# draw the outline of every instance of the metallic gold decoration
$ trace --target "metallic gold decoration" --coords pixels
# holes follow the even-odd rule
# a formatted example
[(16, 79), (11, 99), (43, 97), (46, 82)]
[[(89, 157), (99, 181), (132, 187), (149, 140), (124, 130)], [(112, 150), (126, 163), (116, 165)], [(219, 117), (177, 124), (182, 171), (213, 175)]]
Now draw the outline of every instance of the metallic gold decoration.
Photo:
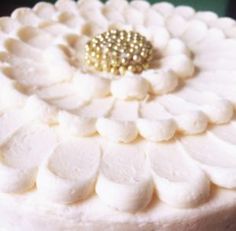
[(122, 30), (112, 29), (99, 35), (90, 40), (86, 45), (85, 50), (86, 51), (85, 58), (87, 65), (91, 66), (98, 71), (110, 72), (115, 75), (125, 75), (126, 71), (130, 71), (134, 73), (140, 73), (144, 70), (148, 68), (150, 60), (152, 59), (153, 53), (153, 49), (152, 45), (145, 37), (140, 34), (136, 32)]

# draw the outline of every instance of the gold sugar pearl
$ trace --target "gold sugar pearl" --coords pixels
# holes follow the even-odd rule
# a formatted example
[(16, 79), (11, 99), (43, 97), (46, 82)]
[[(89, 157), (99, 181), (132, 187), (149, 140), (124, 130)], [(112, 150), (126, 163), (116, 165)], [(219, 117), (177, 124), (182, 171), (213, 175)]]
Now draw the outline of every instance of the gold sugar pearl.
[(114, 29), (112, 29), (93, 38), (86, 44), (85, 49), (85, 58), (86, 64), (94, 68), (95, 70), (100, 71), (109, 72), (115, 75), (124, 75), (128, 71), (135, 73), (139, 73), (148, 68), (153, 55), (153, 48), (151, 42), (147, 41), (145, 37), (138, 33), (133, 31), (129, 31)]

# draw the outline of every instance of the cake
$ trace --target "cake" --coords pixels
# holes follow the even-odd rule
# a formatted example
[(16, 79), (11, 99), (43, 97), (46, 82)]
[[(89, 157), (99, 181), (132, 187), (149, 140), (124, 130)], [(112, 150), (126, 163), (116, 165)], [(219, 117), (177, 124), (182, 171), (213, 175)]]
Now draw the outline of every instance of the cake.
[(1, 147), (0, 170), (0, 228), (9, 231), (58, 231), (63, 230), (106, 231), (236, 231), (236, 124), (234, 115), (236, 103), (236, 22), (232, 19), (218, 16), (211, 11), (197, 12), (189, 6), (174, 6), (166, 1), (151, 5), (146, 1), (136, 0), (129, 2), (122, 0), (110, 0), (105, 3), (95, 0), (59, 0), (54, 4), (40, 2), (32, 8), (20, 8), (15, 10), (10, 17), (0, 17), (0, 38), (1, 43), (0, 58), (0, 143)]

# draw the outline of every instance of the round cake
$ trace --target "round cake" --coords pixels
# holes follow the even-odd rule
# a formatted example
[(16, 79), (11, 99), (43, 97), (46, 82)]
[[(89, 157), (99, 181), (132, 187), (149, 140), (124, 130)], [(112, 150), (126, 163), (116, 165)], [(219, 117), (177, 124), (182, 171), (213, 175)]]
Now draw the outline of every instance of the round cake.
[(226, 17), (220, 18), (211, 11), (197, 12), (189, 6), (175, 6), (166, 2), (150, 5), (147, 1), (137, 0), (129, 2), (122, 0), (110, 0), (105, 3), (95, 0), (59, 0), (54, 4), (40, 2), (32, 8), (20, 8), (15, 10), (10, 17), (0, 17), (0, 146), (0, 229), (12, 231), (65, 231), (174, 231), (236, 231), (236, 126), (235, 117), (236, 95), (236, 24), (234, 20)]

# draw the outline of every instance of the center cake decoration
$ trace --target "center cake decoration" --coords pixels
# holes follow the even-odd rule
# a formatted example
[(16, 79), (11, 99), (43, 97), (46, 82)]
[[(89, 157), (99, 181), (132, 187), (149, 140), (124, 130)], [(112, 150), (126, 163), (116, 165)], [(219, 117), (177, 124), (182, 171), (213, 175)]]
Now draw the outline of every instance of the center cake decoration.
[[(59, 0), (54, 4), (40, 2), (32, 8), (17, 8), (9, 17), (0, 17), (0, 190), (0, 225), (14, 231), (12, 224), (19, 220), (20, 231), (63, 230), (143, 231), (160, 230), (223, 231), (230, 221), (229, 231), (234, 231), (236, 226), (232, 221), (236, 208), (236, 127), (235, 116), (236, 94), (236, 39), (236, 22), (228, 17), (221, 18), (211, 11), (197, 12), (189, 6), (174, 6), (166, 1), (152, 4), (142, 0), (127, 1), (123, 0), (109, 0), (104, 3), (98, 0)], [(224, 212), (225, 220), (217, 219), (219, 225), (214, 225), (217, 216), (222, 217)]]
[(141, 73), (143, 70), (148, 68), (150, 60), (152, 59), (153, 51), (151, 43), (146, 40), (142, 35), (136, 32), (131, 31), (127, 32), (123, 30), (119, 30), (113, 29), (99, 35), (92, 39), (86, 46), (86, 60), (87, 64), (95, 67), (99, 71), (103, 71), (110, 72), (114, 74), (119, 74), (124, 75), (127, 70), (136, 73)]

